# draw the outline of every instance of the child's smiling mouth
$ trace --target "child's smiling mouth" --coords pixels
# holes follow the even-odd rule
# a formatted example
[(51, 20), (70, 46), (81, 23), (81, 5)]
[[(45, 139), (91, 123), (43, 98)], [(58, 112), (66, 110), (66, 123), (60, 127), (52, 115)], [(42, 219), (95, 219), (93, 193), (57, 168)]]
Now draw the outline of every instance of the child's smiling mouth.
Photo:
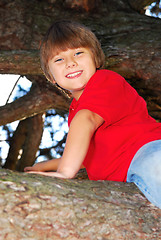
[(82, 74), (83, 70), (75, 72), (74, 72), (66, 75), (67, 78), (73, 78), (78, 77)]

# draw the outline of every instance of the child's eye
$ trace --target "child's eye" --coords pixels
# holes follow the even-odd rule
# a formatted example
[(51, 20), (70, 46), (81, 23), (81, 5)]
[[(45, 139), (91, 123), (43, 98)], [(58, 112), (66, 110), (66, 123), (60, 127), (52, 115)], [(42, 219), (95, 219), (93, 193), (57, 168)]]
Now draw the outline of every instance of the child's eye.
[(74, 54), (77, 56), (83, 53), (82, 51), (79, 51)]
[(55, 62), (59, 62), (63, 60), (62, 58), (59, 58), (55, 60)]

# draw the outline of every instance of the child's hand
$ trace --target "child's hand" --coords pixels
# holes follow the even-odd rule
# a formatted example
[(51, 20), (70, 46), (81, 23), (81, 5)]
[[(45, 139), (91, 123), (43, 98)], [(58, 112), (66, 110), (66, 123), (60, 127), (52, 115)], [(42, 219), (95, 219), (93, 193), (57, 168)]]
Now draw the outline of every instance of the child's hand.
[(33, 166), (29, 166), (24, 168), (24, 172), (37, 171), (42, 171), (41, 165), (40, 167), (39, 164), (40, 163), (36, 164)]
[(36, 164), (32, 166), (29, 166), (24, 168), (24, 172), (36, 171), (40, 172), (51, 171), (55, 171), (57, 170), (60, 159), (59, 158), (57, 159), (53, 159), (48, 161), (44, 161)]

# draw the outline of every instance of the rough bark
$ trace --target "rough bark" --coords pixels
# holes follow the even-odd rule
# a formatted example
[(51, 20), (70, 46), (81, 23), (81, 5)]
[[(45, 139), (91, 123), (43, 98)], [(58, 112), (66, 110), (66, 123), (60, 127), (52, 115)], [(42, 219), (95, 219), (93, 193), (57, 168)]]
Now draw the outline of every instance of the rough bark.
[(24, 170), (24, 167), (33, 165), (35, 161), (37, 151), (41, 142), (41, 140), (43, 129), (43, 119), (42, 114), (40, 114), (33, 117), (31, 117), (19, 122), (18, 126), (13, 135), (10, 142), (10, 147), (9, 152), (7, 158), (3, 167), (6, 168), (13, 170), (22, 171)]
[(54, 179), (40, 176), (1, 170), (0, 171), (0, 239), (7, 240), (15, 239), (13, 240), (27, 239), (42, 240), (46, 239), (51, 240), (58, 240), (62, 239), (71, 240), (115, 240), (144, 239), (148, 240), (161, 238), (161, 210), (151, 205), (133, 184), (113, 182), (103, 181), (90, 181), (85, 179), (81, 179), (81, 175), (78, 175), (77, 179), (69, 180)]
[(19, 154), (20, 149), (21, 150), (25, 140), (26, 134), (26, 122), (25, 120), (20, 122), (10, 141), (10, 147), (9, 152), (4, 165), (3, 167), (6, 168), (13, 170), (15, 170), (15, 169), (17, 162)]
[(37, 75), (42, 75), (42, 72), (40, 66), (39, 54), (38, 50), (8, 50), (4, 51), (4, 50), (0, 52), (0, 73), (14, 74), (25, 75), (30, 75), (28, 74)]
[(138, 0), (134, 1), (132, 0), (128, 0), (128, 2), (133, 9), (141, 13), (144, 13), (145, 12), (145, 8), (149, 5), (155, 1), (147, 0)]
[(69, 105), (69, 100), (55, 87), (41, 76), (33, 76), (35, 77), (28, 76), (29, 79), (33, 79), (33, 78), (37, 80), (37, 82), (34, 82), (32, 86), (30, 91), (24, 96), (18, 99), (13, 102), (1, 107), (0, 108), (0, 112), (1, 116), (0, 121), (0, 125), (4, 125), (11, 122), (18, 120), (21, 120), (34, 115), (45, 112), (48, 109), (55, 109), (66, 110), (67, 112)]
[(93, 11), (100, 7), (100, 6), (102, 2), (102, 0), (78, 0), (80, 1), (74, 0), (65, 0), (65, 2), (66, 6), (70, 8), (71, 9), (79, 10), (83, 10), (87, 12)]
[(27, 120), (27, 124), (26, 128), (27, 132), (26, 136), (25, 141), (22, 147), (22, 154), (21, 154), (17, 164), (16, 166), (16, 170), (19, 171), (23, 172), (25, 167), (27, 166), (31, 166), (35, 163), (36, 155), (37, 152), (41, 141), (43, 130), (43, 125), (44, 123), (43, 118), (43, 114), (39, 114), (35, 116), (30, 118), (25, 119), (26, 122)]
[[(3, 0), (0, 3), (0, 49), (4, 51), (0, 53), (0, 73), (12, 73), (24, 75), (30, 75), (29, 79), (34, 83), (29, 93), (19, 100), (0, 108), (1, 120), (1, 125), (20, 119), (32, 116), (51, 108), (68, 109), (69, 101), (55, 88), (44, 79), (41, 72), (39, 63), (38, 48), (41, 37), (53, 21), (61, 16), (82, 22), (91, 28), (96, 34), (100, 40), (106, 55), (106, 67), (122, 74), (145, 98), (148, 102), (150, 113), (157, 118), (161, 120), (161, 98), (160, 94), (161, 86), (161, 64), (161, 50), (160, 46), (161, 26), (161, 20), (148, 17), (138, 14), (146, 4), (154, 1), (108, 0), (102, 2), (102, 6), (94, 12), (86, 12), (69, 9), (67, 4), (79, 1), (47, 0), (49, 1)], [(82, 180), (82, 173), (73, 180), (63, 180), (8, 171), (3, 169), (0, 173), (0, 239), (9, 240), (27, 240), (32, 239), (37, 240), (52, 239), (81, 240), (146, 239), (161, 239), (161, 210), (149, 203), (136, 187), (132, 184), (103, 181), (89, 181), (85, 173)], [(92, 1), (80, 1), (89, 4)]]

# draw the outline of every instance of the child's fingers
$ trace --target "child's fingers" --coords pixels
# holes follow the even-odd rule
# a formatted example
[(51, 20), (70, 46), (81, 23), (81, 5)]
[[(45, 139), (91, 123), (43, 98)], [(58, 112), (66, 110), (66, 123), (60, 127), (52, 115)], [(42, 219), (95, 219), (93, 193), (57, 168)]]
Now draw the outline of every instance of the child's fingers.
[(30, 170), (32, 171), (28, 171), (26, 172), (33, 174), (31, 173), (36, 174), (41, 174), (43, 173), (38, 171), (34, 171)]
[(33, 171), (33, 167), (25, 167), (24, 170), (24, 172)]

